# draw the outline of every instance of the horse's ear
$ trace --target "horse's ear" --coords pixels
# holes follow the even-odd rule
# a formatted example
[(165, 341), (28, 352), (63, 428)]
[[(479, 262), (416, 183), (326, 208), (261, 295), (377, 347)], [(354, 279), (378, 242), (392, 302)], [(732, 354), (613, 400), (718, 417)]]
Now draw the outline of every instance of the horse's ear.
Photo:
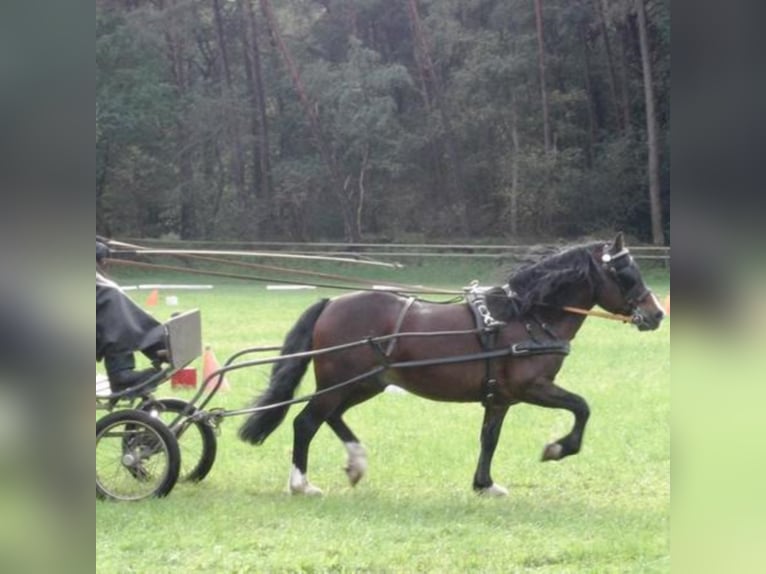
[(624, 241), (623, 232), (619, 232), (616, 237), (614, 241), (613, 250), (616, 253), (618, 253), (624, 249)]

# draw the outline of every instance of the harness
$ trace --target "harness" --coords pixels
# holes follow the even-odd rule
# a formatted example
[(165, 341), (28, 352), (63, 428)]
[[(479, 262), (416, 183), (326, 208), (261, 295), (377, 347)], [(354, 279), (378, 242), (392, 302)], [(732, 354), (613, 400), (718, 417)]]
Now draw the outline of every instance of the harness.
[[(498, 354), (498, 336), (507, 323), (493, 317), (487, 303), (486, 295), (490, 288), (479, 287), (478, 281), (474, 281), (464, 291), (465, 301), (474, 318), (475, 329), (466, 333), (476, 333), (483, 353), (475, 358), (484, 360), (485, 370), (482, 386), (482, 404), (486, 407), (492, 406), (495, 400), (497, 385), (495, 357), (523, 357), (550, 354), (568, 355), (570, 350), (569, 342), (559, 340), (549, 327), (536, 316), (531, 318), (546, 338), (542, 340), (535, 335), (532, 322), (524, 323), (529, 339), (512, 344), (506, 353)], [(378, 340), (371, 338), (366, 341), (379, 357), (381, 368), (386, 369), (393, 366), (390, 359), (401, 335), (400, 331), (406, 315), (415, 301), (416, 297), (407, 297), (399, 314), (385, 349)], [(514, 294), (507, 285), (502, 288), (508, 298), (513, 298)]]
[[(477, 281), (473, 281), (465, 292), (466, 302), (474, 317), (481, 349), (486, 353), (496, 350), (498, 336), (503, 327), (507, 324), (494, 318), (489, 310), (486, 299), (487, 288), (480, 287)], [(549, 327), (537, 317), (531, 317), (550, 340), (540, 340), (534, 335), (532, 323), (528, 322), (524, 325), (530, 339), (511, 345), (510, 355), (514, 357), (522, 357), (547, 354), (568, 355), (570, 350), (569, 342), (559, 340)], [(497, 380), (495, 375), (496, 365), (490, 356), (485, 361), (485, 374), (482, 384), (482, 403), (485, 408), (493, 405), (496, 396)], [(507, 284), (503, 288), (507, 297), (512, 299), (515, 295)]]

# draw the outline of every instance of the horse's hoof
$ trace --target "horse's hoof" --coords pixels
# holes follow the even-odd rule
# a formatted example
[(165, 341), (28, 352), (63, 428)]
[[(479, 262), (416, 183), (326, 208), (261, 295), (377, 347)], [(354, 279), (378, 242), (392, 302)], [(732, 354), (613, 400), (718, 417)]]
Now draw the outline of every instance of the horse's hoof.
[(347, 466), (344, 470), (352, 487), (356, 485), (361, 479), (364, 475), (364, 472), (359, 469), (359, 468)]
[(288, 482), (288, 490), (291, 495), (321, 496), (323, 494), (322, 490), (316, 487), (309, 482), (304, 474), (300, 472), (297, 468), (293, 467)]
[(348, 452), (348, 458), (347, 465), (344, 470), (352, 487), (359, 482), (366, 472), (368, 466), (366, 452), (363, 446), (358, 443), (346, 443), (346, 447)]
[(493, 483), (492, 485), (486, 488), (482, 489), (478, 492), (480, 496), (489, 497), (504, 497), (509, 495), (509, 490), (499, 485)]
[(291, 485), (288, 492), (292, 495), (315, 496), (323, 496), (323, 491), (319, 488), (315, 486), (310, 483), (306, 483), (298, 486)]
[(558, 460), (562, 459), (563, 448), (560, 444), (556, 443), (552, 443), (547, 445), (542, 454), (541, 461)]
[(309, 483), (306, 486), (304, 490), (301, 494), (308, 496), (323, 496), (323, 491), (319, 488)]

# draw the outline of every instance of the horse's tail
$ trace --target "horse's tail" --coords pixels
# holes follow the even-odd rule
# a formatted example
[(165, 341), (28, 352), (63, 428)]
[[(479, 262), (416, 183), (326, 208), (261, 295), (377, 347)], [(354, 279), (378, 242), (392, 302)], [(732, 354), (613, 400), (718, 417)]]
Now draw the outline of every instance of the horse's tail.
[[(274, 363), (268, 388), (255, 400), (252, 406), (262, 407), (292, 399), (297, 388), (311, 361), (311, 357), (281, 359)], [(290, 405), (285, 405), (255, 412), (246, 420), (239, 430), (239, 435), (242, 440), (254, 444), (261, 444), (283, 422)], [(312, 350), (313, 327), (330, 299), (323, 299), (307, 309), (286, 336), (281, 353), (285, 355)]]

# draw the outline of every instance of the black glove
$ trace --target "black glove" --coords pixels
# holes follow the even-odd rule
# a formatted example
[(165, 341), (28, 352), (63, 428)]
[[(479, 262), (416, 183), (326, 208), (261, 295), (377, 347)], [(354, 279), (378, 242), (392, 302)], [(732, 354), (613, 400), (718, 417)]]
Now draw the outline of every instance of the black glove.
[(96, 244), (96, 258), (97, 264), (101, 264), (103, 259), (110, 257), (110, 249), (106, 244), (101, 242), (97, 239)]

